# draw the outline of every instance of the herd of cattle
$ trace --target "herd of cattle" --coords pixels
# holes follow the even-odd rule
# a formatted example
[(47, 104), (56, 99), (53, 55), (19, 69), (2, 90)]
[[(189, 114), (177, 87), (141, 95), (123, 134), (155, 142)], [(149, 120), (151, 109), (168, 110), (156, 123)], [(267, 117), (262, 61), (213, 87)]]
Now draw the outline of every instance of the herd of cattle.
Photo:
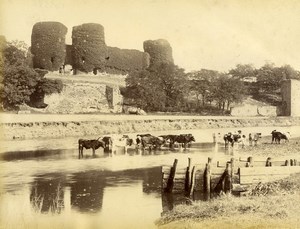
[(186, 148), (191, 142), (195, 142), (195, 137), (191, 134), (167, 135), (154, 136), (150, 134), (138, 134), (135, 139), (131, 138), (127, 135), (119, 136), (114, 135), (110, 136), (104, 136), (104, 137), (92, 140), (80, 139), (78, 140), (79, 154), (79, 158), (83, 157), (83, 149), (92, 149), (94, 155), (96, 150), (102, 147), (105, 152), (114, 152), (114, 148), (117, 146), (121, 146), (126, 148), (135, 144), (137, 148), (146, 149), (144, 148), (149, 148), (149, 150), (156, 149), (160, 149), (162, 145), (169, 144), (170, 149), (174, 148), (174, 144), (178, 144), (186, 149)]
[[(164, 145), (168, 144), (169, 148), (173, 149), (175, 144), (177, 144), (185, 149), (193, 142), (195, 142), (195, 137), (191, 134), (167, 135), (154, 136), (150, 134), (138, 134), (135, 139), (131, 138), (127, 135), (119, 136), (115, 135), (100, 137), (100, 138), (91, 140), (81, 139), (78, 140), (79, 158), (83, 157), (83, 149), (92, 149), (94, 155), (95, 155), (95, 151), (101, 147), (104, 149), (104, 152), (114, 152), (114, 148), (117, 146), (125, 147), (127, 151), (127, 147), (135, 144), (137, 148), (143, 149), (148, 148), (149, 150), (156, 149), (160, 149)], [(243, 135), (241, 129), (236, 133), (231, 133), (231, 132), (224, 134), (223, 139), (225, 143), (225, 149), (229, 146), (233, 147), (235, 143), (240, 144), (244, 147), (246, 141), (248, 141), (250, 146), (256, 145), (261, 137), (261, 133), (250, 133), (247, 140), (246, 135)], [(272, 143), (280, 144), (281, 140), (288, 141), (290, 136), (289, 132), (283, 133), (275, 130), (271, 132), (272, 138)], [(216, 137), (214, 134), (214, 142), (217, 142)], [(217, 137), (220, 138), (220, 136)]]
[[(225, 148), (229, 147), (227, 146), (231, 146), (233, 147), (235, 143), (241, 144), (243, 148), (245, 146), (247, 141), (248, 141), (249, 145), (249, 146), (256, 145), (257, 145), (259, 140), (262, 136), (262, 134), (260, 133), (249, 133), (248, 138), (249, 139), (247, 139), (246, 135), (243, 135), (241, 130), (240, 130), (236, 133), (232, 133), (230, 132), (224, 135), (223, 138), (223, 139), (225, 143)], [(288, 132), (285, 133), (274, 130), (271, 132), (272, 138), (272, 142), (270, 143), (280, 144), (281, 140), (285, 140), (285, 142), (288, 142), (290, 137), (290, 133)]]

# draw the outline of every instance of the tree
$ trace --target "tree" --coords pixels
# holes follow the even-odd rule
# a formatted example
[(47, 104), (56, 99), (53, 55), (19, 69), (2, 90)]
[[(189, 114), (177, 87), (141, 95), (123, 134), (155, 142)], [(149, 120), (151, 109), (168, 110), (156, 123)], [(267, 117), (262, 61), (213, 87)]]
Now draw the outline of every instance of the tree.
[[(33, 94), (39, 91), (45, 91), (45, 93), (58, 92), (62, 90), (61, 82), (51, 80), (44, 78), (47, 71), (41, 70), (42, 71), (35, 70), (29, 67), (26, 57), (26, 50), (19, 49), (11, 43), (6, 42), (2, 51), (3, 55), (3, 60), (1, 64), (3, 65), (1, 79), (0, 95), (2, 104), (3, 107), (7, 109), (16, 109), (20, 105), (24, 103), (30, 103)], [(53, 85), (50, 87), (47, 85), (49, 84)]]
[(252, 66), (254, 65), (248, 64), (237, 64), (235, 68), (230, 70), (229, 73), (231, 75), (236, 78), (242, 79), (248, 77), (255, 77), (256, 75), (256, 69)]
[(1, 99), (4, 108), (11, 108), (15, 109), (19, 105), (30, 102), (30, 96), (35, 90), (35, 88), (40, 77), (38, 73), (37, 73), (32, 69), (22, 64), (18, 64), (12, 65), (6, 64), (4, 69), (3, 86), (1, 93)]
[(217, 103), (219, 108), (223, 111), (225, 111), (225, 107), (228, 111), (230, 106), (233, 102), (238, 102), (242, 101), (244, 94), (245, 96), (246, 90), (243, 83), (240, 79), (239, 79), (232, 77), (229, 76), (225, 74), (221, 74), (218, 78), (215, 79), (213, 87), (213, 97), (214, 99)]
[(282, 78), (283, 80), (286, 79), (295, 79), (300, 80), (300, 72), (298, 71), (297, 71), (289, 65), (285, 65), (283, 66), (278, 69), (281, 74), (282, 74)]
[(217, 71), (204, 69), (200, 69), (202, 70), (190, 73), (189, 74), (188, 76), (190, 80), (190, 90), (194, 92), (196, 94), (198, 107), (200, 104), (200, 98), (202, 98), (202, 106), (205, 106), (208, 101), (210, 101), (210, 99), (212, 91), (212, 83), (215, 78), (219, 76), (220, 73)]
[(187, 86), (188, 82), (183, 70), (172, 64), (168, 63), (163, 63), (159, 64), (153, 65), (146, 70), (139, 71), (132, 73), (127, 77), (126, 82), (126, 89), (123, 95), (128, 98), (131, 98), (136, 104), (138, 106), (148, 111), (163, 111), (177, 109), (184, 105), (184, 98), (185, 92), (188, 88)]

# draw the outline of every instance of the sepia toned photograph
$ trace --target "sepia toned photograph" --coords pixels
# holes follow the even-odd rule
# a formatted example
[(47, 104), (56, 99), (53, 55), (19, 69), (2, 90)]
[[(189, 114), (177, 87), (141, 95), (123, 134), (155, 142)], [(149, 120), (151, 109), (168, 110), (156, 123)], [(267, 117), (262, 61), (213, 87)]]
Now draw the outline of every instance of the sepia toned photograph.
[(183, 229), (222, 229), (277, 228), (292, 229), (300, 227), (300, 1), (292, 0), (81, 0), (0, 0), (0, 229)]

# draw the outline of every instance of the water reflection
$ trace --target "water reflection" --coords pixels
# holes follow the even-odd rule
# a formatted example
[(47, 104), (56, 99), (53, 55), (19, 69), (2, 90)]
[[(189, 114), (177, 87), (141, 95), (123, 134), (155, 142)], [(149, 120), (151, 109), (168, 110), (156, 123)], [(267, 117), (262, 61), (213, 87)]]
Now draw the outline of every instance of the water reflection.
[(51, 212), (54, 213), (60, 213), (64, 207), (64, 189), (66, 178), (63, 174), (58, 173), (56, 174), (49, 174), (37, 177), (35, 179), (32, 185), (30, 193), (30, 202), (34, 210), (38, 212), (47, 213)]
[(73, 175), (72, 179), (73, 181), (70, 186), (71, 188), (71, 206), (82, 212), (97, 212), (101, 210), (103, 202), (103, 192), (105, 185), (105, 176), (100, 172), (92, 171), (88, 171), (90, 172), (78, 173)]

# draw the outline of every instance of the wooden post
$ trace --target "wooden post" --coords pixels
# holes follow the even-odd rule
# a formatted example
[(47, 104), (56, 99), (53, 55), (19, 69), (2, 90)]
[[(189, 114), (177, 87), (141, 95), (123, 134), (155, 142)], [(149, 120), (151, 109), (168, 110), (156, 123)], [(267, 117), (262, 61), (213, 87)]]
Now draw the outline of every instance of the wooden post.
[(188, 166), (186, 171), (185, 184), (185, 190), (187, 193), (190, 189), (191, 175), (191, 158), (188, 158)]
[(272, 165), (271, 159), (272, 161), (271, 157), (268, 157), (266, 163), (266, 167), (271, 167)]
[[(253, 167), (253, 157), (249, 157), (248, 156), (247, 161), (249, 164), (248, 168), (249, 167)], [(246, 167), (247, 167), (247, 166), (246, 165)]]
[(165, 192), (170, 193), (172, 192), (174, 184), (174, 179), (176, 171), (177, 163), (178, 163), (178, 159), (175, 159), (172, 167), (170, 173), (167, 183), (167, 187), (165, 188)]
[(233, 182), (234, 170), (235, 165), (234, 162), (234, 158), (231, 158), (230, 165), (231, 165), (231, 169), (230, 174), (231, 182), (230, 191), (231, 191), (233, 187), (233, 183), (232, 185)]
[(288, 160), (285, 161), (285, 166), (290, 166), (290, 161)]
[(211, 164), (212, 160), (212, 158), (210, 157), (208, 157), (208, 163)]
[(210, 167), (210, 163), (207, 163), (206, 166), (204, 174), (204, 181), (203, 185), (204, 189), (204, 195), (206, 200), (209, 200), (210, 198), (211, 191), (210, 186), (211, 185), (210, 180), (211, 174)]
[(191, 174), (191, 178), (189, 190), (189, 196), (192, 196), (193, 192), (194, 192), (195, 178), (196, 169), (195, 166), (193, 166)]
[(230, 192), (228, 193), (230, 193), (232, 188), (230, 187), (232, 186), (231, 179), (231, 171), (229, 171), (230, 165), (229, 167), (229, 163), (227, 163), (226, 166), (224, 181), (224, 182), (221, 184), (225, 186), (223, 186), (223, 191), (226, 193)]

